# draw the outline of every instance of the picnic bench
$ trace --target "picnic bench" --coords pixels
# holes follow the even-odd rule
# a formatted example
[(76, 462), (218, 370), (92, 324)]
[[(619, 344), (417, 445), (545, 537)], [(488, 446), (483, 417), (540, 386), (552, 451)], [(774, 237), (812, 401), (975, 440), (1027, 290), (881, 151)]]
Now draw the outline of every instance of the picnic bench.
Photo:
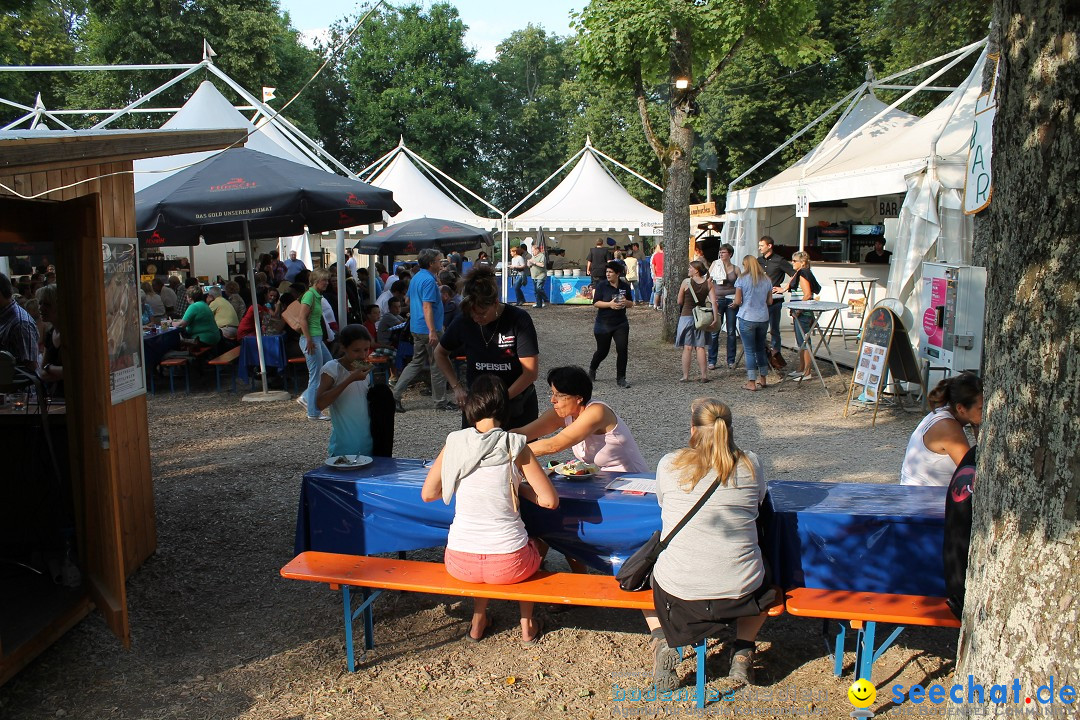
[[(308, 551), (301, 553), (281, 569), (280, 574), (285, 578), (330, 584), (330, 589), (342, 591), (348, 671), (355, 672), (353, 622), (363, 614), (365, 651), (374, 648), (374, 617), (371, 604), (386, 590), (555, 604), (631, 609), (643, 611), (654, 609), (652, 592), (628, 592), (620, 589), (614, 576), (543, 571), (522, 582), (508, 585), (475, 584), (458, 580), (447, 573), (442, 563)], [(704, 707), (706, 638), (695, 647), (697, 655), (697, 707)], [(356, 609), (352, 609), (350, 587), (363, 588), (363, 600)], [(770, 609), (769, 615), (781, 615), (784, 610), (782, 595), (777, 593), (779, 602)]]
[[(215, 368), (215, 381), (217, 393), (221, 391), (221, 371), (234, 365), (240, 354), (240, 347), (237, 346), (209, 361), (208, 365)], [(232, 387), (230, 391), (235, 391), (236, 387), (236, 377), (235, 368), (233, 368), (232, 383)]]
[[(834, 659), (834, 674), (839, 677), (842, 673), (844, 645), (848, 628), (856, 632), (856, 679), (871, 681), (872, 666), (899, 636), (907, 625), (957, 628), (961, 625), (947, 605), (945, 598), (914, 595), (842, 591), (810, 588), (793, 588), (785, 593), (785, 612), (797, 617), (823, 618), (826, 632), (829, 620), (838, 620), (839, 630), (833, 646), (829, 650)], [(875, 647), (877, 622), (897, 625), (880, 647)]]

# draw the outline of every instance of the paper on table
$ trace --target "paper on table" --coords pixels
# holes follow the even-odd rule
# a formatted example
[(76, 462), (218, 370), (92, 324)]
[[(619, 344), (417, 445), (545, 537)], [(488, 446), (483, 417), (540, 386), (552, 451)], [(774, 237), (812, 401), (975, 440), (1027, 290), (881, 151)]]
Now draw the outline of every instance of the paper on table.
[(624, 475), (616, 478), (606, 485), (606, 489), (615, 490), (619, 490), (624, 492), (647, 493), (656, 494), (656, 481), (654, 477), (644, 476)]

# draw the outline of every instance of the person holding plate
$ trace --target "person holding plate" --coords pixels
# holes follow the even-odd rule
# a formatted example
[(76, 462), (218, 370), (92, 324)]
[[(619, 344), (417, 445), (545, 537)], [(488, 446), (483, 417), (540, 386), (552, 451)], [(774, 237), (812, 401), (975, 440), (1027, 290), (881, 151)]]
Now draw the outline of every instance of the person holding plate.
[[(494, 269), (490, 266), (474, 266), (465, 277), (459, 315), (447, 327), (434, 353), (437, 366), (447, 379), (458, 406), (462, 408), (467, 396), (467, 390), (481, 374), (493, 374), (501, 380), (509, 396), (509, 427), (518, 427), (534, 421), (539, 416), (538, 399), (534, 384), (538, 376), (538, 342), (533, 320), (527, 311), (499, 301), (499, 288)], [(466, 382), (460, 382), (451, 359), (462, 355), (466, 358)], [(464, 418), (462, 427), (469, 427)]]
[[(329, 408), (332, 426), (328, 450), (329, 456), (354, 455), (372, 455), (374, 447), (368, 392), (371, 387), (370, 371), (373, 366), (366, 361), (371, 345), (370, 333), (361, 325), (352, 324), (342, 330), (339, 337), (344, 353), (342, 357), (326, 363), (321, 369), (315, 404), (318, 412)], [(391, 410), (385, 414), (393, 422), (394, 414)]]
[[(533, 422), (513, 430), (529, 438), (540, 438), (530, 442), (529, 446), (537, 457), (554, 454), (570, 448), (577, 459), (598, 466), (601, 471), (638, 473), (650, 470), (627, 426), (607, 404), (592, 399), (592, 382), (583, 368), (572, 366), (553, 368), (548, 374), (547, 381), (551, 389), (551, 408)], [(543, 437), (557, 432), (553, 437)]]

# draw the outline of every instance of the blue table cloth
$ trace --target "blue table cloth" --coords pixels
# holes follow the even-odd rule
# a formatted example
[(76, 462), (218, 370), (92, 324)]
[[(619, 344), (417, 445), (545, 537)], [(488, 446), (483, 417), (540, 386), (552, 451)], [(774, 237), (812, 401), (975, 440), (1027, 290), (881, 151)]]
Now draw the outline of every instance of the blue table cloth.
[(177, 328), (170, 329), (153, 333), (144, 333), (143, 337), (144, 355), (143, 361), (146, 372), (152, 372), (168, 352), (180, 348), (181, 331)]
[[(285, 346), (285, 334), (277, 335), (262, 335), (264, 356), (267, 368), (276, 368), (283, 373), (287, 366), (287, 358)], [(248, 382), (248, 367), (259, 367), (259, 358), (257, 340), (255, 336), (249, 336), (242, 339), (236, 374), (238, 381)]]
[[(776, 481), (770, 483), (763, 518), (767, 530), (763, 549), (772, 566), (775, 581), (785, 588), (804, 587), (937, 596), (944, 596), (942, 552), (945, 488)], [(340, 469), (323, 466), (306, 474), (302, 483), (295, 540), (295, 553), (311, 550), (352, 554), (374, 554), (444, 546), (455, 509), (440, 502), (424, 503), (419, 495), (428, 467), (420, 460), (377, 458), (373, 464), (361, 469)], [(588, 481), (553, 480), (561, 502), (555, 511), (522, 502), (522, 516), (530, 535), (541, 537), (558, 551), (575, 557), (596, 570), (612, 573), (660, 527), (660, 511), (655, 495), (633, 496), (606, 490), (605, 485), (619, 473), (602, 473)]]
[(935, 596), (945, 596), (943, 561), (945, 487), (925, 487), (897, 485), (811, 482), (770, 482), (769, 505), (772, 515), (767, 520), (771, 561), (776, 582), (785, 588), (797, 587)]
[[(428, 470), (421, 460), (376, 458), (373, 464), (361, 469), (342, 469), (324, 466), (305, 474), (302, 484), (295, 540), (296, 553), (310, 550), (354, 554), (372, 554), (412, 550), (444, 545), (454, 513), (453, 501), (448, 507), (441, 500), (424, 504), (419, 494)], [(522, 516), (530, 535), (541, 537), (559, 552), (573, 555), (597, 570), (613, 572), (660, 527), (660, 510), (654, 495), (634, 496), (605, 490), (604, 485), (619, 474), (602, 473), (594, 479), (583, 481), (553, 480), (561, 502), (556, 510), (547, 510), (523, 501)]]

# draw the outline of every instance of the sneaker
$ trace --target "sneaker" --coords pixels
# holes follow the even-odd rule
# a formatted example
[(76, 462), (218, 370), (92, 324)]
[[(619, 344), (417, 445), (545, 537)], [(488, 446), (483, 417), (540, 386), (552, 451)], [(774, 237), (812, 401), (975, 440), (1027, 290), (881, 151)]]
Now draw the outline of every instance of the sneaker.
[(716, 370), (717, 366), (716, 363), (709, 363), (707, 367), (708, 367), (709, 370)]
[(617, 385), (624, 388), (629, 389), (632, 385), (624, 378), (617, 378)]
[(296, 401), (300, 406), (306, 409), (307, 407), (307, 403), (306, 399), (302, 393), (301, 395), (297, 396)]
[(800, 382), (812, 380), (810, 375), (797, 374), (791, 379), (795, 382)]
[(787, 373), (787, 377), (792, 378), (796, 378), (801, 376), (802, 372), (796, 370), (791, 372)]
[(395, 412), (400, 413), (405, 413), (406, 410), (401, 400), (397, 399), (395, 403)]
[(678, 651), (669, 647), (664, 638), (653, 637), (651, 642), (654, 656), (654, 665), (653, 669), (655, 686), (658, 692), (672, 692), (678, 687), (678, 676), (675, 670), (680, 660)]
[(330, 415), (324, 413), (319, 416), (307, 416), (307, 419), (313, 421), (330, 421)]
[(744, 649), (733, 652), (728, 678), (738, 684), (749, 685), (753, 684), (753, 664), (754, 660), (753, 655), (753, 651), (749, 649)]
[(443, 402), (435, 404), (435, 410), (458, 411), (459, 409), (458, 407), (454, 402), (448, 401)]

